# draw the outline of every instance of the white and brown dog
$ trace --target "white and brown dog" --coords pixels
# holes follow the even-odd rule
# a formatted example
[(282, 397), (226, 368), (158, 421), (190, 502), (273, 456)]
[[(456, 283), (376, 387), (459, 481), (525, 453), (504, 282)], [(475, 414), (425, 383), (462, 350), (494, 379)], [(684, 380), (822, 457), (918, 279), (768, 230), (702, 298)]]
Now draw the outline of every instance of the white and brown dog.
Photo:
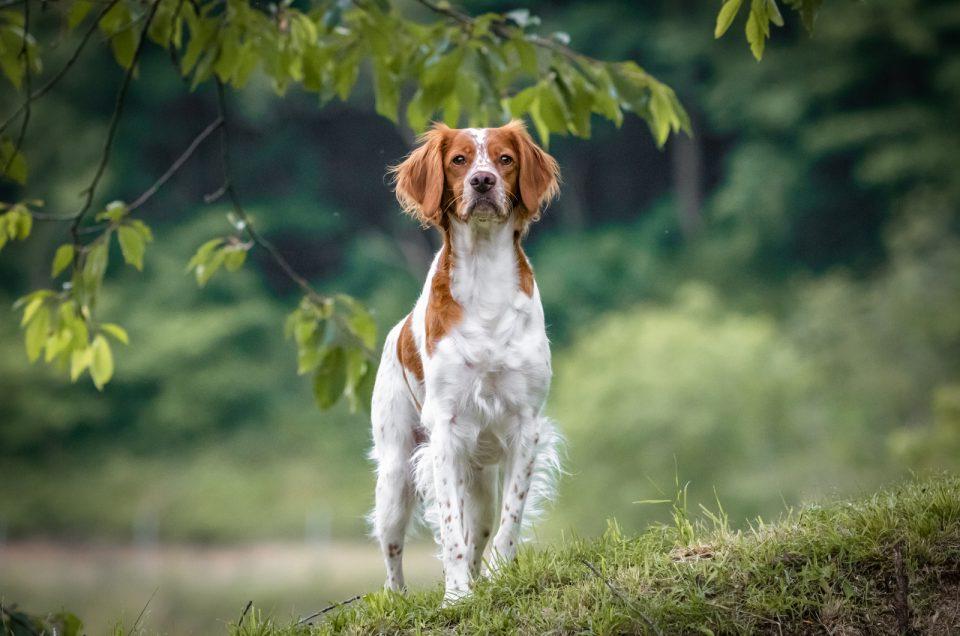
[(552, 479), (558, 467), (556, 431), (542, 412), (551, 380), (551, 360), (539, 290), (520, 242), (544, 205), (558, 193), (558, 163), (534, 143), (521, 122), (514, 122), (499, 128), (458, 130), (437, 124), (421, 138), (419, 146), (393, 171), (398, 199), (405, 210), (442, 233), (443, 245), (434, 259), (416, 307), (387, 335), (372, 400), (373, 457), (378, 467), (372, 526), (385, 558), (388, 589), (403, 590), (402, 554), (406, 532), (417, 498), (423, 502), (424, 514), (440, 546), (447, 602), (467, 594), (479, 573), (486, 545), (493, 531), (492, 549), (485, 563), (492, 569), (514, 557), (523, 521), (552, 490)]

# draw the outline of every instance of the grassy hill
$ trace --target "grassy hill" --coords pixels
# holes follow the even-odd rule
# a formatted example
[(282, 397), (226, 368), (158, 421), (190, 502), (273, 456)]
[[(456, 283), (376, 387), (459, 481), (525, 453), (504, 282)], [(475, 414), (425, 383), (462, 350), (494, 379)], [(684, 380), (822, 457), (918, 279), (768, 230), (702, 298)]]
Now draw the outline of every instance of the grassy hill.
[(280, 624), (254, 609), (229, 629), (236, 636), (276, 636), (337, 633), (598, 633), (705, 634), (738, 633), (911, 633), (944, 634), (960, 632), (960, 476), (943, 476), (898, 486), (861, 500), (806, 506), (773, 523), (757, 521), (746, 531), (732, 531), (723, 512), (703, 510), (702, 521), (690, 521), (682, 491), (673, 503), (674, 525), (656, 527), (638, 536), (626, 537), (613, 522), (604, 536), (594, 540), (572, 538), (555, 548), (525, 551), (501, 575), (478, 584), (474, 595), (450, 608), (440, 608), (441, 589), (404, 596), (377, 591), (297, 625)]

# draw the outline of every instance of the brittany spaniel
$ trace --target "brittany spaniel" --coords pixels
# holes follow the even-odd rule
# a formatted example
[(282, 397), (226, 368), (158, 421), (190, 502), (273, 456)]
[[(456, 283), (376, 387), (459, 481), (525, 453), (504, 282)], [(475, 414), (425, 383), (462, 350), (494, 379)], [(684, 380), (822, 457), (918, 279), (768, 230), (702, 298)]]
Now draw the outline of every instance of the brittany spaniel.
[[(418, 498), (423, 505), (423, 514), (440, 547), (445, 579), (446, 603), (468, 594), (482, 566), (490, 571), (514, 557), (525, 512), (530, 517), (538, 502), (550, 496), (558, 462), (556, 447), (559, 437), (543, 412), (551, 377), (551, 360), (540, 295), (520, 242), (544, 205), (558, 193), (558, 163), (535, 144), (521, 122), (515, 121), (500, 128), (454, 129), (438, 124), (420, 138), (420, 145), (394, 169), (397, 199), (407, 212), (440, 232), (444, 243), (434, 259), (415, 307), (387, 335), (372, 398), (373, 459), (378, 467), (372, 526), (385, 558), (388, 590), (403, 590), (402, 554), (407, 527)], [(485, 561), (482, 555), (493, 532), (492, 547)]]

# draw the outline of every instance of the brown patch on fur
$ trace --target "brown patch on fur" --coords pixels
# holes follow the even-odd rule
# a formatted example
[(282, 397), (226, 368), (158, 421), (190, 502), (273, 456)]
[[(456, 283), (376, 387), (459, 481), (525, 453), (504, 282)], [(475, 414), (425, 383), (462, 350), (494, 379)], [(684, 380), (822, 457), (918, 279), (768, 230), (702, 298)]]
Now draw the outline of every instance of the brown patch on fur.
[(426, 428), (418, 424), (413, 429), (414, 442), (416, 446), (420, 446), (429, 442), (429, 433)]
[(519, 231), (525, 233), (530, 223), (539, 220), (542, 207), (555, 197), (559, 191), (559, 167), (555, 159), (544, 151), (534, 142), (522, 121), (515, 120), (502, 127), (490, 132), (491, 137), (498, 136), (509, 138), (516, 149), (517, 157), (515, 163), (519, 171), (515, 188), (511, 193), (520, 205), (517, 207)]
[(441, 205), (445, 193), (443, 155), (444, 145), (452, 130), (441, 124), (435, 124), (433, 128), (422, 135), (417, 141), (421, 144), (411, 152), (403, 162), (389, 168), (389, 173), (393, 176), (397, 199), (403, 209), (416, 218), (425, 226), (439, 226), (444, 215)]
[(534, 284), (534, 274), (529, 262), (521, 246), (521, 232), (518, 230), (514, 232), (514, 239), (516, 255), (518, 265), (519, 287), (528, 297), (532, 297)]
[(423, 381), (424, 375), (422, 361), (413, 335), (412, 326), (412, 314), (408, 314), (406, 319), (402, 326), (397, 342), (397, 355), (401, 365), (413, 374), (419, 381)]
[(436, 271), (431, 282), (431, 288), (425, 315), (425, 322), (426, 348), (428, 356), (433, 354), (437, 342), (459, 323), (462, 317), (462, 308), (452, 295), (451, 286), (451, 275), (453, 267), (453, 258), (451, 242), (448, 232), (444, 232), (444, 243), (440, 254)]

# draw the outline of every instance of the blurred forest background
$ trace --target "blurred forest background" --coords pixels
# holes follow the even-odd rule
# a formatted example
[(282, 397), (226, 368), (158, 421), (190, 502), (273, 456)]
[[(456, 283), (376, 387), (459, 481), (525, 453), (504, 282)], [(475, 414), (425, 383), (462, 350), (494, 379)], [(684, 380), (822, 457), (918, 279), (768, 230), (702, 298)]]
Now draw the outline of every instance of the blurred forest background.
[[(697, 135), (673, 137), (660, 152), (643, 122), (628, 115), (621, 128), (596, 120), (591, 140), (553, 137), (550, 148), (561, 164), (565, 187), (528, 239), (554, 346), (555, 381), (548, 409), (568, 438), (568, 458), (558, 504), (538, 532), (544, 541), (570, 530), (596, 535), (614, 516), (627, 532), (666, 518), (666, 508), (635, 502), (673, 496), (675, 479), (690, 484), (690, 505), (721, 503), (735, 524), (817, 496), (863, 491), (908, 473), (960, 467), (960, 5), (944, 1), (828, 2), (810, 38), (795, 19), (773, 34), (762, 63), (756, 63), (740, 36), (712, 39), (717, 4), (707, 2), (525, 1), (549, 30), (567, 31), (576, 49), (602, 59), (633, 59), (678, 91)], [(328, 413), (316, 410), (309, 382), (296, 376), (295, 345), (283, 338), (282, 323), (297, 301), (297, 289), (257, 250), (239, 273), (220, 275), (201, 291), (183, 267), (200, 242), (224, 229), (226, 207), (201, 202), (221, 181), (215, 145), (208, 145), (143, 213), (157, 235), (142, 274), (116, 269), (107, 280), (103, 310), (130, 330), (131, 347), (117, 349), (117, 375), (103, 392), (27, 362), (15, 312), (0, 313), (0, 542), (0, 594), (43, 611), (64, 604), (81, 615), (116, 618), (121, 605), (134, 614), (147, 598), (127, 599), (131, 582), (86, 578), (54, 558), (45, 572), (15, 566), (14, 547), (41, 539), (158, 549), (167, 543), (205, 546), (240, 559), (227, 598), (172, 610), (188, 593), (162, 586), (154, 609), (160, 625), (202, 628), (210, 617), (234, 618), (262, 575), (244, 564), (253, 552), (213, 544), (306, 543), (306, 554), (355, 555), (370, 566), (347, 583), (332, 580), (318, 560), (298, 598), (314, 604), (380, 585), (376, 547), (362, 541), (373, 488), (367, 418), (340, 405)], [(367, 82), (349, 102), (318, 108), (315, 97), (293, 90), (282, 100), (256, 78), (235, 100), (234, 172), (258, 226), (320, 290), (352, 293), (373, 308), (381, 334), (409, 310), (419, 291), (437, 239), (401, 214), (383, 173), (409, 150), (413, 135), (375, 114)], [(121, 72), (102, 46), (35, 107), (32, 177), (53, 209), (73, 206), (99, 152)], [(160, 51), (148, 49), (131, 91), (106, 186), (123, 197), (147, 187), (216, 112), (212, 86), (189, 93)], [(0, 306), (46, 283), (50, 258), (66, 231), (62, 224), (38, 223), (30, 242), (7, 245), (0, 260)], [(461, 2), (470, 13), (516, 8), (511, 2)], [(95, 600), (70, 587), (79, 579), (97, 587)]]

